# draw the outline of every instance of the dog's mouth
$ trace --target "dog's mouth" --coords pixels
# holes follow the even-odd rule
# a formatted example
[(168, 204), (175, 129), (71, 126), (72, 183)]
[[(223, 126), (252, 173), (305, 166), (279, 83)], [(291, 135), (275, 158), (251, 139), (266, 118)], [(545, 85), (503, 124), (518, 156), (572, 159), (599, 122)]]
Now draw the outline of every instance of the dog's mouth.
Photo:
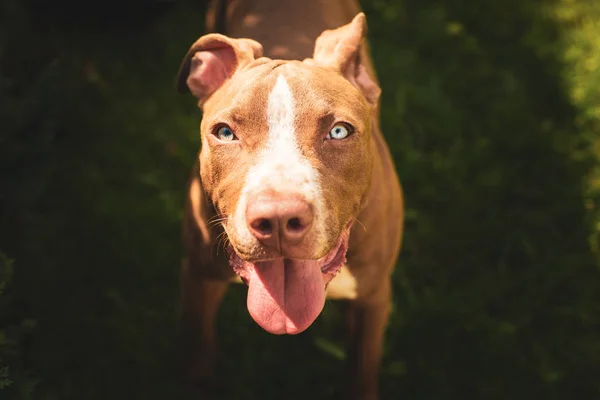
[(229, 248), (230, 258), (229, 262), (233, 269), (248, 286), (247, 308), (254, 320), (264, 329), (273, 334), (297, 334), (308, 328), (320, 314), (324, 306), (326, 285), (334, 278), (346, 261), (346, 255), (350, 230), (350, 224), (340, 236), (334, 248), (325, 256), (316, 260), (287, 259), (283, 257), (261, 261), (251, 262), (242, 260), (230, 244)]

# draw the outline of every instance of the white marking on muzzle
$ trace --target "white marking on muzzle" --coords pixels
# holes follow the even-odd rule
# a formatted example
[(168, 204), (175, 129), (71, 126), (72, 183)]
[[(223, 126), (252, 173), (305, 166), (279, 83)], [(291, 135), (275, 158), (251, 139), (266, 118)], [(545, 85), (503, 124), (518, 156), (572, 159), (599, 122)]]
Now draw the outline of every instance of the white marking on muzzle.
[(324, 243), (325, 225), (323, 219), (323, 210), (322, 193), (317, 172), (306, 157), (302, 155), (297, 141), (295, 127), (295, 103), (293, 94), (285, 78), (280, 74), (268, 98), (267, 115), (269, 131), (265, 146), (256, 157), (256, 161), (247, 173), (233, 220), (234, 228), (237, 232), (239, 240), (249, 247), (258, 243), (246, 226), (246, 211), (248, 196), (263, 190), (272, 190), (281, 193), (299, 195), (312, 204), (315, 216), (315, 246), (314, 251), (320, 251)]

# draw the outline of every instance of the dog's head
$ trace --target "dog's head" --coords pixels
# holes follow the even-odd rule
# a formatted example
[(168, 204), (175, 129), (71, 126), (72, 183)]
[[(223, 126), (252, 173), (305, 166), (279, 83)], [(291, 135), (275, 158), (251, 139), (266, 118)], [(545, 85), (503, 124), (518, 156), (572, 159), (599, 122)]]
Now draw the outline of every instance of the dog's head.
[(350, 228), (365, 202), (372, 170), (371, 132), (372, 116), (380, 91), (359, 58), (366, 27), (365, 17), (361, 12), (351, 23), (335, 30), (326, 31), (317, 39), (313, 58), (300, 61), (273, 60), (262, 56), (262, 45), (250, 39), (234, 39), (218, 34), (205, 35), (194, 44), (184, 59), (179, 78), (179, 88), (190, 90), (198, 99), (203, 112), (201, 127), (200, 175), (204, 189), (214, 205), (229, 240), (231, 265), (249, 286), (248, 307), (253, 318), (265, 329), (274, 333), (298, 333), (307, 328), (321, 312), (325, 297), (325, 287), (344, 263)]

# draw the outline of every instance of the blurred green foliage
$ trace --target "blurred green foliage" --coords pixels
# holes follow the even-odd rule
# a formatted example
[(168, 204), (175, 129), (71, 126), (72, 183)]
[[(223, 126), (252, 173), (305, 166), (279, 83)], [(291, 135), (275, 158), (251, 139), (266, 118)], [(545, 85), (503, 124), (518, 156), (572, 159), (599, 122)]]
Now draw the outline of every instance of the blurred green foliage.
[[(10, 346), (14, 344), (9, 340), (7, 329), (3, 327), (7, 323), (4, 323), (2, 329), (0, 329), (0, 389), (3, 389), (7, 387), (12, 383), (11, 378), (11, 372), (7, 355), (10, 351)], [(0, 299), (3, 299), (0, 303), (0, 310), (2, 310), (2, 316), (6, 315), (10, 312), (7, 308), (6, 301), (5, 302), (6, 291), (12, 277), (13, 270), (12, 263), (4, 254), (0, 252)]]
[[(383, 126), (402, 179), (408, 206), (404, 250), (395, 277), (394, 311), (389, 326), (381, 381), (383, 398), (438, 399), (548, 399), (597, 398), (600, 394), (600, 277), (598, 271), (598, 190), (600, 186), (600, 3), (594, 0), (421, 1), (375, 0), (362, 2), (369, 19), (371, 45), (383, 91)], [(188, 2), (112, 0), (96, 3), (68, 1), (6, 0), (0, 6), (0, 248), (8, 255), (0, 260), (0, 397), (19, 399), (184, 399), (176, 361), (176, 323), (180, 245), (179, 227), (187, 177), (199, 145), (197, 129), (200, 116), (191, 97), (177, 95), (173, 86), (180, 59), (202, 30), (202, 6)], [(221, 374), (229, 379), (227, 399), (333, 398), (340, 393), (344, 354), (337, 327), (340, 317), (335, 304), (329, 304), (312, 329), (296, 337), (274, 337), (254, 325), (244, 307), (245, 288), (232, 287), (220, 314)]]

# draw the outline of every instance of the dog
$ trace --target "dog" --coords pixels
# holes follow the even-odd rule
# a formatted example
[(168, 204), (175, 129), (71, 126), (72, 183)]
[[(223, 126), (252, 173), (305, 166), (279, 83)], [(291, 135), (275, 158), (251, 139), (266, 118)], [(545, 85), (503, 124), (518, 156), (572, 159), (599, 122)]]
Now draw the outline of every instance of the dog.
[(378, 398), (378, 376), (383, 340), (391, 303), (391, 275), (400, 250), (404, 215), (402, 190), (390, 153), (379, 126), (379, 97), (381, 92), (365, 41), (366, 19), (355, 0), (326, 1), (322, 0), (227, 0), (211, 2), (206, 22), (210, 31), (222, 31), (201, 36), (191, 47), (180, 66), (178, 89), (194, 94), (203, 113), (200, 127), (201, 149), (190, 179), (183, 228), (185, 255), (182, 265), (181, 314), (185, 350), (189, 357), (185, 367), (190, 380), (207, 383), (214, 379), (214, 365), (217, 354), (215, 318), (230, 281), (241, 280), (248, 286), (247, 309), (256, 323), (272, 334), (297, 334), (308, 328), (323, 310), (326, 297), (348, 300), (348, 344), (349, 396), (361, 400)]

